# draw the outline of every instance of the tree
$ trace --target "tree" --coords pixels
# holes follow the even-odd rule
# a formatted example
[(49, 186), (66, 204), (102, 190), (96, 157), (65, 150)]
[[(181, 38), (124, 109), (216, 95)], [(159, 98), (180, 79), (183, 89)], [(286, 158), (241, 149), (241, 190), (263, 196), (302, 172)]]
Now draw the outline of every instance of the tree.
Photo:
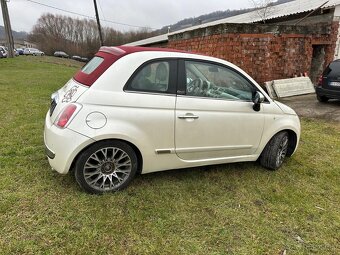
[[(37, 22), (29, 36), (29, 40), (36, 43), (46, 54), (51, 55), (56, 51), (61, 50), (66, 52), (70, 55), (75, 55), (91, 57), (98, 51), (99, 41), (99, 36), (96, 21), (89, 19), (77, 19), (66, 16), (59, 15), (55, 15), (47, 13), (42, 15)], [(131, 31), (123, 33), (112, 28), (103, 27), (104, 44), (108, 46), (121, 45), (133, 41), (144, 39), (156, 34), (147, 28), (135, 31)]]
[(259, 19), (264, 23), (266, 23), (266, 20), (273, 14), (274, 10), (274, 1), (270, 0), (250, 0), (253, 5), (253, 6), (255, 9), (255, 11), (257, 18), (261, 18)]

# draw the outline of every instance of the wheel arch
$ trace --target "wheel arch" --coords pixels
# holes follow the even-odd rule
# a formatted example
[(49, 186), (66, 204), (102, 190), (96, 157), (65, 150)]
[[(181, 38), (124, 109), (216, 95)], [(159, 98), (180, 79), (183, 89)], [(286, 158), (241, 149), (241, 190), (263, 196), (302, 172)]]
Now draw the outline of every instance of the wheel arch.
[(90, 147), (94, 145), (95, 144), (105, 141), (119, 141), (128, 144), (134, 151), (136, 153), (138, 165), (137, 168), (137, 172), (139, 175), (142, 171), (143, 167), (143, 159), (142, 154), (138, 147), (132, 143), (128, 141), (123, 139), (111, 138), (105, 138), (107, 139), (97, 140), (90, 144), (86, 146), (81, 150), (78, 153), (74, 158), (72, 162), (69, 170), (72, 171), (74, 171), (76, 162), (81, 154)]
[(294, 130), (290, 129), (286, 128), (288, 129), (282, 129), (275, 132), (266, 142), (263, 147), (259, 156), (261, 156), (263, 151), (266, 146), (271, 140), (273, 137), (279, 133), (284, 132), (286, 131), (288, 134), (288, 140), (289, 138), (288, 147), (287, 156), (292, 156), (296, 149), (298, 144), (298, 136), (296, 132)]
[(288, 147), (287, 156), (291, 156), (295, 152), (297, 145), (298, 139), (297, 135), (294, 131), (290, 129), (287, 129), (283, 131), (287, 131), (289, 136)]

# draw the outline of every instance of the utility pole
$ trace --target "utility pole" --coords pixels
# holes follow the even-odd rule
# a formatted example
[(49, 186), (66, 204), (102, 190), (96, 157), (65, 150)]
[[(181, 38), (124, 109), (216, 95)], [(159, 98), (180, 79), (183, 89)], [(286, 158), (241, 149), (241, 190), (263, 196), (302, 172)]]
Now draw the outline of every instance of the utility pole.
[(101, 27), (98, 13), (97, 5), (96, 0), (94, 0), (94, 4), (96, 16), (97, 24), (99, 33), (100, 43), (102, 47), (104, 45), (103, 42)]
[(7, 1), (5, 0), (0, 0), (1, 1), (1, 5), (3, 17), (4, 24), (7, 41), (8, 47), (8, 56), (6, 57), (13, 58), (14, 56), (14, 43), (13, 38), (10, 21), (8, 11), (7, 5)]

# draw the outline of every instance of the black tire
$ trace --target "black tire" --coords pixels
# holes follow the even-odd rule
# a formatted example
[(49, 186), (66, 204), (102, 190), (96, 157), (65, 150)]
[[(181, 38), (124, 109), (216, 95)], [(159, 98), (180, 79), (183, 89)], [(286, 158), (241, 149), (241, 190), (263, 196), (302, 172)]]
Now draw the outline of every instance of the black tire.
[(75, 169), (75, 177), (77, 182), (80, 186), (83, 189), (87, 192), (93, 194), (102, 194), (102, 193), (118, 191), (127, 187), (134, 177), (137, 171), (137, 156), (133, 149), (127, 144), (123, 142), (114, 140), (108, 140), (106, 141), (98, 142), (86, 149), (77, 159)]
[(320, 102), (324, 103), (328, 101), (330, 99), (324, 96), (317, 95), (317, 100)]
[(282, 164), (287, 153), (289, 142), (289, 137), (287, 132), (285, 131), (281, 131), (283, 132), (278, 133), (274, 136), (273, 136), (264, 149), (260, 157), (260, 164), (264, 167), (271, 170), (277, 170)]

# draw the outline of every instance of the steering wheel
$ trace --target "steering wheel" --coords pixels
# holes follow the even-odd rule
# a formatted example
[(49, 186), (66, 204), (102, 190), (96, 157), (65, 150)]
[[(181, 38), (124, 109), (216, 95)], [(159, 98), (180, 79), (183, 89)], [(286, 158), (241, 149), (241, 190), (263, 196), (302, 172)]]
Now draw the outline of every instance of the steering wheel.
[(200, 95), (202, 91), (203, 84), (203, 80), (199, 78), (192, 80), (187, 86), (187, 93), (190, 95)]

